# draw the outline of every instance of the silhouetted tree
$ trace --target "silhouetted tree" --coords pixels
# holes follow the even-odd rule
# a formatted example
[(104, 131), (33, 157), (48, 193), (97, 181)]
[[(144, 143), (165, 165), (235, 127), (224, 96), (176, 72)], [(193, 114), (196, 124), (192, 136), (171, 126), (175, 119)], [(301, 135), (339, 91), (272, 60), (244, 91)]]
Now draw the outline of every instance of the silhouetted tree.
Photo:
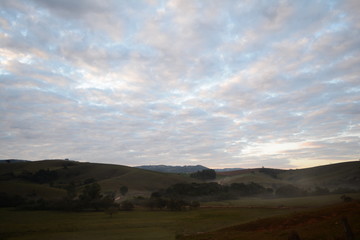
[(216, 179), (216, 174), (215, 170), (211, 169), (203, 169), (205, 170), (198, 171), (194, 173), (190, 174), (190, 177), (202, 180), (211, 180)]
[(75, 198), (76, 194), (77, 194), (76, 189), (75, 183), (73, 181), (71, 182), (70, 183), (67, 187), (66, 186), (67, 196), (70, 200), (71, 199)]
[(128, 187), (126, 186), (121, 186), (120, 188), (120, 192), (122, 196), (125, 196), (128, 191)]
[(93, 200), (96, 200), (101, 198), (101, 188), (99, 184), (97, 183), (92, 183), (91, 185), (87, 185), (83, 190), (81, 195), (79, 196), (80, 200), (87, 202), (89, 202)]

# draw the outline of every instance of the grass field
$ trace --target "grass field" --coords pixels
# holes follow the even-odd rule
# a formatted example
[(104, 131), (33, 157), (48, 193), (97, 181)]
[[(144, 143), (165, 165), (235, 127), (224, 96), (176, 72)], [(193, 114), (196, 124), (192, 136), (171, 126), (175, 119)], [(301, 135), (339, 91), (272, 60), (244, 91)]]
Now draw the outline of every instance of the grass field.
[[(132, 212), (121, 212), (111, 217), (102, 212), (81, 212), (77, 213), (71, 212), (36, 211), (19, 211), (12, 209), (0, 209), (0, 239), (16, 240), (54, 239), (52, 240), (69, 239), (79, 240), (84, 239), (88, 240), (97, 239), (110, 240), (151, 239), (161, 239), (165, 240), (176, 239), (176, 236), (184, 236), (197, 234), (201, 232), (209, 232), (236, 225), (248, 223), (252, 221), (261, 221), (269, 217), (289, 215), (304, 210), (299, 210), (298, 207), (307, 207), (306, 211), (326, 205), (341, 202), (338, 195), (331, 196), (281, 199), (259, 199), (251, 198), (234, 201), (208, 203), (202, 208), (196, 210), (180, 212), (136, 210)], [(352, 198), (359, 198), (359, 193)], [(278, 207), (280, 205), (286, 207)]]
[[(258, 239), (265, 240), (284, 240), (289, 239), (290, 234), (295, 231), (302, 240), (338, 240), (359, 239), (360, 235), (360, 201), (351, 201), (353, 202), (341, 203), (308, 211), (301, 211), (281, 216), (266, 218), (205, 233), (188, 235), (178, 238), (182, 240), (239, 240), (237, 239), (248, 240)], [(350, 227), (353, 237), (347, 237), (349, 231), (345, 232), (344, 223), (343, 225), (344, 218)]]
[(130, 239), (175, 239), (175, 235), (192, 234), (200, 232), (205, 232), (257, 219), (260, 217), (265, 217), (284, 214), (290, 211), (287, 209), (200, 209), (192, 211), (182, 212), (156, 211), (146, 211), (120, 212), (112, 217), (100, 212), (69, 213), (44, 211), (16, 211), (9, 209), (0, 209), (0, 239), (22, 239), (27, 240), (34, 239), (51, 239), (55, 240), (59, 239), (84, 239), (88, 240), (97, 239), (110, 240), (121, 239), (125, 240)]

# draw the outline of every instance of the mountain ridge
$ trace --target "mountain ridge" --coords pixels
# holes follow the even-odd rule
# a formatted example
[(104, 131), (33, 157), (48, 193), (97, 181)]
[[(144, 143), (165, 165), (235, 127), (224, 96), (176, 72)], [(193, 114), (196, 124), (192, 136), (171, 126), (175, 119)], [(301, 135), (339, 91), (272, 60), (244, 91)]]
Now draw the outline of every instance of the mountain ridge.
[(191, 173), (207, 169), (210, 169), (206, 167), (201, 165), (186, 165), (182, 166), (164, 165), (142, 165), (140, 166), (136, 166), (136, 168), (160, 172), (171, 173)]

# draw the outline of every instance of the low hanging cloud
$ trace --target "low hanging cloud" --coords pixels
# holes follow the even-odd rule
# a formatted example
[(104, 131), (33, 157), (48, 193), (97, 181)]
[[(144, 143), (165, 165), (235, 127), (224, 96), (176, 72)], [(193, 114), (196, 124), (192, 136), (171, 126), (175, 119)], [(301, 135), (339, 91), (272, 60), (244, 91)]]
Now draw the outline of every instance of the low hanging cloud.
[(312, 2), (274, 1), (194, 1), (180, 0), (158, 1), (99, 1), (5, 0), (0, 3), (0, 158), (20, 158), (24, 159), (67, 158), (84, 161), (115, 163), (124, 165), (165, 164), (179, 165), (200, 164), (211, 167), (255, 167), (262, 166), (287, 168), (311, 166), (359, 159), (360, 127), (360, 24), (360, 6), (357, 0)]

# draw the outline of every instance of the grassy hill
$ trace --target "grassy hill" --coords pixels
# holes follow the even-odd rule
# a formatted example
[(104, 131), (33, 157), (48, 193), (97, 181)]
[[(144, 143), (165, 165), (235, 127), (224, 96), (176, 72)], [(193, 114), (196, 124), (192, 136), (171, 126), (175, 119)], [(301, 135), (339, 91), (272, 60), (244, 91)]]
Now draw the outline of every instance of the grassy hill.
[[(14, 163), (2, 164), (0, 170), (0, 192), (5, 192), (10, 194), (29, 195), (33, 194), (46, 198), (59, 198), (65, 196), (66, 192), (64, 188), (73, 181), (79, 190), (84, 186), (95, 181), (101, 185), (103, 192), (113, 191), (114, 192), (119, 191), (120, 186), (127, 186), (129, 190), (128, 195), (148, 195), (152, 192), (161, 189), (166, 188), (173, 184), (181, 182), (190, 182), (194, 180), (182, 175), (156, 172), (135, 168), (125, 166), (108, 164), (88, 163), (60, 160), (42, 160), (44, 161), (18, 162)], [(42, 184), (24, 179), (23, 175), (36, 174), (39, 170), (44, 170), (56, 173), (56, 179), (49, 184), (42, 183)]]
[(291, 184), (306, 189), (313, 189), (316, 187), (324, 187), (332, 190), (342, 188), (359, 189), (360, 183), (360, 161), (354, 161), (352, 162), (346, 162), (321, 166), (309, 168), (292, 170), (285, 170), (265, 168), (247, 169), (229, 172), (217, 172), (218, 177), (217, 181), (222, 184), (229, 184), (239, 182), (255, 182), (267, 187), (277, 187), (282, 185)]

